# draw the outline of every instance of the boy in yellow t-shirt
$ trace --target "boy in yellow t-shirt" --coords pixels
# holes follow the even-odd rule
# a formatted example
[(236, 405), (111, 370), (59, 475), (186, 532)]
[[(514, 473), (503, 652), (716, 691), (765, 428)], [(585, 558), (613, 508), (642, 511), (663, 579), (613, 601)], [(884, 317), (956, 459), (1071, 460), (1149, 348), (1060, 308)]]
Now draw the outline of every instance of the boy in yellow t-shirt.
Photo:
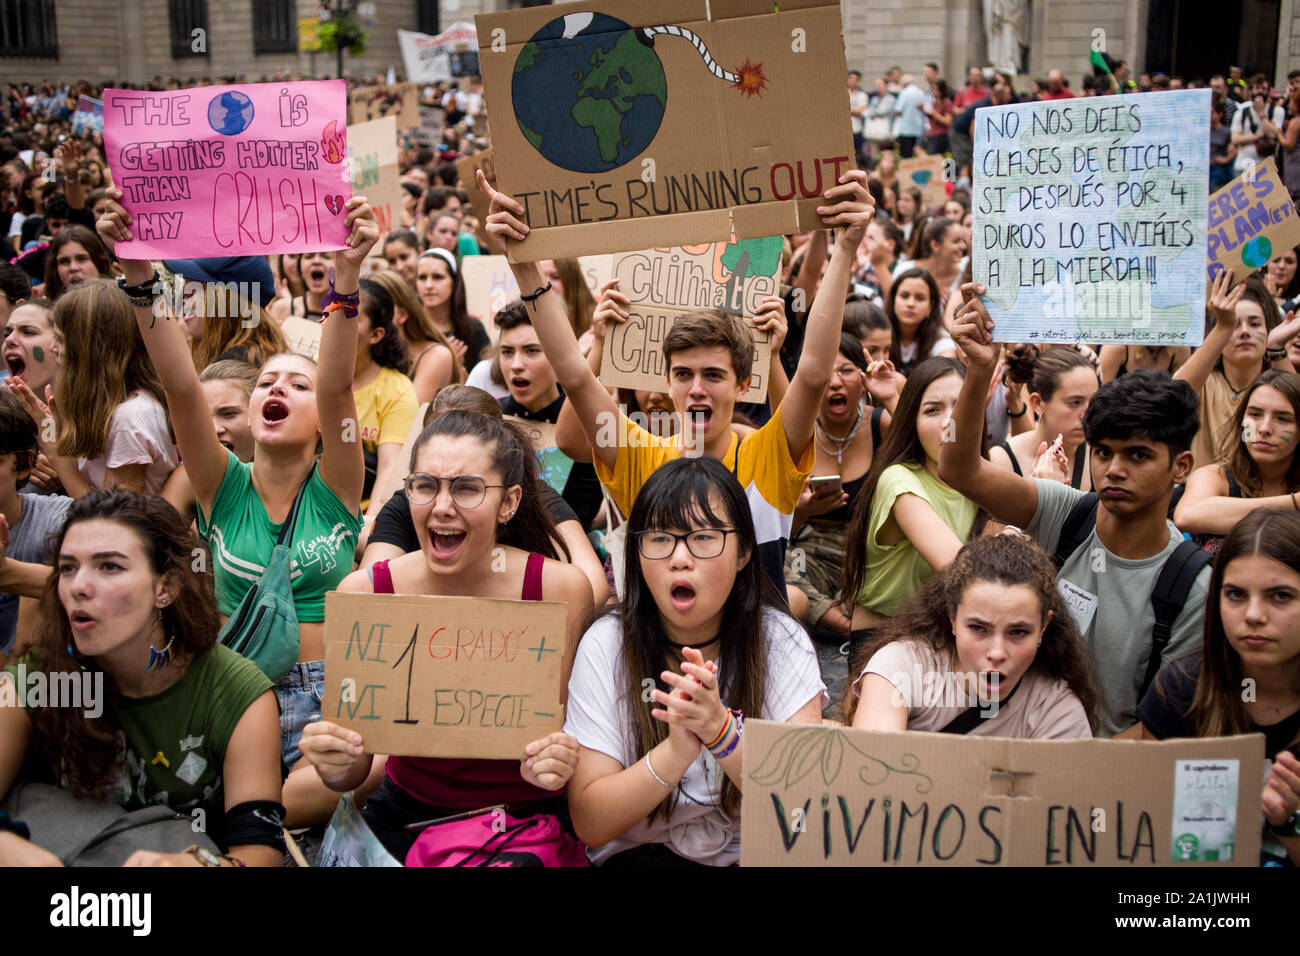
[[(656, 438), (629, 421), (597, 378), (580, 349), (561, 299), (551, 291), (537, 263), (510, 263), (518, 285), (533, 312), (533, 328), (591, 446), (596, 472), (622, 511), (628, 513), (643, 483), (658, 465), (684, 454), (707, 455), (720, 459), (744, 487), (753, 512), (762, 563), (780, 593), (784, 595), (783, 553), (795, 505), (814, 461), (813, 431), (816, 415), (838, 351), (844, 302), (856, 253), (874, 211), (863, 171), (847, 171), (824, 195), (820, 210), (825, 228), (838, 228), (834, 251), (808, 315), (801, 361), (783, 400), (765, 426), (739, 440), (731, 428), (733, 407), (751, 384), (753, 339), (738, 317), (715, 311), (691, 312), (676, 322), (664, 340), (668, 392), (683, 424), (674, 438)], [(477, 185), (491, 203), (487, 232), (499, 241), (522, 240), (528, 231), (522, 205), (491, 188), (480, 174)], [(762, 310), (785, 308), (779, 298), (764, 301)]]

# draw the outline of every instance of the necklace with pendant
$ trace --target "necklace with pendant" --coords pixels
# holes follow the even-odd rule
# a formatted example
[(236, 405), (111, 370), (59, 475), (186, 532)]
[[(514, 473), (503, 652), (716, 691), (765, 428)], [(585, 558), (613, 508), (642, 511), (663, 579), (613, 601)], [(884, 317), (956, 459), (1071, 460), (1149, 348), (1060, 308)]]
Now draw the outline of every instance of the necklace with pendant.
[[(845, 449), (849, 446), (859, 430), (863, 417), (861, 409), (859, 407), (857, 417), (847, 436), (841, 439), (829, 434), (822, 424), (819, 418), (815, 420), (816, 430), (814, 437), (818, 448), (828, 455), (833, 455), (836, 459), (838, 464), (842, 465), (843, 454)], [(833, 443), (839, 447), (834, 450), (823, 445), (817, 435), (825, 436), (828, 442)]]

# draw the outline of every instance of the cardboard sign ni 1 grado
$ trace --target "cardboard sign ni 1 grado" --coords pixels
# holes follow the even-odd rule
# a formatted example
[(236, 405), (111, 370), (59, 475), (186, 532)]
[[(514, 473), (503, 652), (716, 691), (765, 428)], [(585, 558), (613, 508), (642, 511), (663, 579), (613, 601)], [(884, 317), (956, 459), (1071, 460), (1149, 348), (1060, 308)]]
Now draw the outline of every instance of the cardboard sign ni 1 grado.
[(476, 16), (481, 68), (490, 114), (499, 188), (524, 205), (531, 232), (523, 242), (508, 244), (515, 261), (743, 238), (788, 234), (820, 226), (816, 210), (823, 192), (854, 166), (845, 81), (846, 70), (838, 0), (798, 0), (775, 7), (771, 0), (660, 0), (654, 3), (600, 0)]
[(1108, 740), (1038, 741), (911, 732), (892, 733), (745, 720), (742, 865), (843, 866), (1258, 866), (1260, 849), (1264, 740), (1263, 735), (1150, 742)]
[(326, 670), (322, 718), (362, 733), (367, 752), (406, 756), (522, 759), (525, 745), (562, 728), (561, 678), (566, 639), (566, 605), (556, 602), (532, 602), (477, 598), (361, 594), (328, 592), (325, 622)]
[(419, 126), (419, 90), (417, 84), (410, 82), (386, 85), (353, 88), (349, 96), (348, 121), (353, 125), (393, 115), (400, 129)]

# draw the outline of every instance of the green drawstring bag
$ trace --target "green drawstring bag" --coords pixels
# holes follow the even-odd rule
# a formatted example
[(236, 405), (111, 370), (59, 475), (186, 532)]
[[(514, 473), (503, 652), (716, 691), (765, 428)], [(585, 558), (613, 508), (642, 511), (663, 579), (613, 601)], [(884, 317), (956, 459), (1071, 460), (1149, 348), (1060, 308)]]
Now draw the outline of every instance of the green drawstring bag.
[(291, 587), (291, 549), (295, 525), (304, 490), (316, 470), (314, 464), (312, 471), (300, 487), (289, 515), (285, 521), (265, 570), (255, 585), (249, 589), (239, 606), (219, 633), (219, 641), (253, 662), (274, 682), (285, 675), (297, 661), (300, 653), (298, 624)]

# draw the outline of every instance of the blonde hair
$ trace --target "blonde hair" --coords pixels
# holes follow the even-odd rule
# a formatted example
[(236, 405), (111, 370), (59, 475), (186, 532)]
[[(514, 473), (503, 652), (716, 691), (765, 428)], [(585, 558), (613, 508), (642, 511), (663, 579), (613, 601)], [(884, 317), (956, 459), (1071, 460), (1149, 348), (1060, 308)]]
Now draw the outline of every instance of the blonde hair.
[(103, 454), (113, 414), (132, 394), (141, 391), (151, 394), (166, 411), (166, 399), (162, 386), (145, 348), (129, 298), (109, 279), (89, 279), (70, 288), (56, 303), (52, 321), (63, 337), (63, 370), (56, 380), (55, 395), (60, 414), (59, 455), (94, 459)]
[[(408, 317), (407, 322), (398, 326), (403, 341), (409, 345), (412, 339), (405, 329), (413, 322), (417, 333), (416, 340), (433, 342), (449, 349), (453, 358), (453, 384), (463, 384), (466, 378), (466, 371), (444, 334), (432, 321), (418, 296), (407, 281), (394, 270), (381, 270), (367, 277), (384, 288), (392, 298), (395, 306), (405, 311)], [(419, 357), (412, 355), (413, 364)]]
[[(271, 356), (287, 351), (287, 343), (278, 325), (261, 305), (247, 302), (234, 290), (222, 283), (201, 283), (204, 291), (201, 313), (203, 320), (202, 336), (192, 344), (192, 353), (196, 369), (205, 369), (230, 349), (238, 347), (245, 349), (248, 363), (258, 368)], [(254, 319), (252, 327), (245, 327), (244, 316)]]

